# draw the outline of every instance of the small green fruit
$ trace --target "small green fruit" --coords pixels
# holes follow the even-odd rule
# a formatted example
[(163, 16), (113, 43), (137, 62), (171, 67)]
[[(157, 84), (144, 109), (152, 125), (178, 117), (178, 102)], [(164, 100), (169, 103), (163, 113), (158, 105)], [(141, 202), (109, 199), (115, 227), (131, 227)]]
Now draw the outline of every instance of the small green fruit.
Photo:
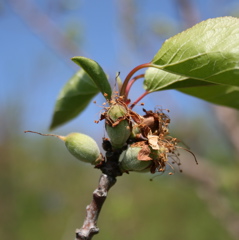
[(67, 148), (71, 154), (81, 161), (93, 164), (94, 166), (98, 162), (104, 159), (102, 157), (98, 146), (94, 139), (87, 135), (79, 133), (70, 133), (69, 135), (65, 136), (61, 136), (53, 134), (44, 134), (36, 132), (30, 131), (25, 131), (25, 133), (28, 132), (35, 133), (44, 136), (53, 136), (58, 138), (64, 141)]
[(93, 139), (87, 135), (79, 133), (72, 133), (68, 135), (62, 140), (64, 140), (67, 148), (71, 154), (81, 161), (90, 163), (94, 165), (98, 162), (96, 161), (101, 159), (101, 156), (99, 148), (97, 144), (94, 139)]
[(122, 148), (128, 139), (131, 133), (130, 123), (129, 122), (127, 110), (127, 106), (120, 102), (117, 102), (110, 106), (110, 107), (105, 114), (106, 121), (106, 125), (105, 127), (113, 148), (117, 149)]
[(121, 103), (113, 103), (115, 104), (111, 105), (107, 113), (108, 117), (112, 120), (111, 121), (115, 122), (120, 118), (126, 115), (127, 114), (127, 110), (125, 106)]
[(129, 137), (131, 133), (128, 121), (127, 120), (123, 120), (117, 125), (113, 127), (106, 124), (106, 126), (105, 127), (109, 138), (110, 138), (113, 148), (118, 149), (123, 147)]
[(120, 168), (121, 168), (123, 172), (128, 171), (144, 172), (148, 172), (150, 170), (149, 168), (151, 165), (153, 161), (152, 160), (146, 161), (138, 160), (138, 154), (141, 149), (141, 147), (130, 147), (126, 150), (121, 153), (119, 161), (120, 161)]

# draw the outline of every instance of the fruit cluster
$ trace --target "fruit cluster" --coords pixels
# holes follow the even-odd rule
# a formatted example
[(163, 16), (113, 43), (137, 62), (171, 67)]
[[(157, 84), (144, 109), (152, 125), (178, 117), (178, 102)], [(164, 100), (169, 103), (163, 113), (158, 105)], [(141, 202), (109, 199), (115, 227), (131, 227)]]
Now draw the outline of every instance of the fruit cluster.
[(101, 114), (100, 120), (105, 120), (105, 126), (112, 148), (111, 152), (122, 150), (119, 159), (119, 165), (122, 172), (136, 171), (141, 172), (149, 171), (152, 173), (159, 172), (163, 172), (166, 170), (166, 166), (168, 162), (168, 155), (174, 158), (176, 163), (180, 164), (179, 158), (176, 150), (178, 141), (177, 139), (169, 136), (168, 126), (170, 122), (169, 118), (162, 110), (150, 111), (143, 110), (145, 114), (142, 116), (138, 114), (128, 107), (126, 103), (124, 102), (122, 97), (116, 97), (115, 99), (109, 101), (109, 107), (105, 107), (105, 112)]
[[(94, 139), (84, 134), (78, 133), (72, 133), (66, 136), (62, 136), (51, 134), (43, 134), (36, 132), (32, 132), (45, 136), (54, 136), (64, 141), (67, 148), (71, 154), (81, 161), (90, 163), (110, 175), (122, 175), (122, 173), (131, 171), (140, 172), (149, 172), (153, 173), (158, 172), (164, 172), (168, 164), (173, 170), (172, 163), (177, 163), (178, 167), (180, 165), (180, 161), (178, 157), (177, 149), (179, 140), (170, 136), (168, 126), (170, 122), (170, 118), (161, 110), (149, 111), (143, 109), (144, 115), (142, 116), (132, 110), (126, 103), (123, 97), (118, 96), (108, 101), (109, 106), (104, 108), (104, 112), (101, 115), (100, 120), (105, 120), (105, 128), (109, 138), (103, 138), (103, 148), (106, 152), (105, 157), (101, 154), (98, 146)], [(169, 157), (173, 160), (170, 164), (168, 160)], [(28, 133), (33, 131), (24, 131)]]

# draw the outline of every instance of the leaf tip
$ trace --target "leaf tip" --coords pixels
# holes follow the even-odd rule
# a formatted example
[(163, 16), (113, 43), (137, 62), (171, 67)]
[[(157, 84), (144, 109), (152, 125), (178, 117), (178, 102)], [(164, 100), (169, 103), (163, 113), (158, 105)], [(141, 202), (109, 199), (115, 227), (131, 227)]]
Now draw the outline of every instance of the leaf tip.
[(55, 129), (55, 124), (52, 123), (54, 122), (52, 122), (49, 127), (48, 130), (51, 131)]
[(72, 56), (71, 60), (76, 63), (77, 63), (77, 61), (79, 57), (77, 56), (73, 57)]
[(59, 119), (56, 118), (56, 114), (54, 114), (51, 121), (50, 125), (48, 129), (50, 131), (52, 131), (60, 125), (63, 123), (59, 122)]

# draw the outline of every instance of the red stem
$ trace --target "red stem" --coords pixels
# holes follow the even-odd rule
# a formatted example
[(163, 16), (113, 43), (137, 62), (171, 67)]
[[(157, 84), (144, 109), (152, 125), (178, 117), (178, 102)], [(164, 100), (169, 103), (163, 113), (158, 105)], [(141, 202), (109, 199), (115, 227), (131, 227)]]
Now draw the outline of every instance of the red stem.
[(138, 71), (143, 68), (147, 68), (151, 66), (153, 64), (151, 63), (144, 63), (146, 64), (142, 64), (138, 66), (131, 70), (127, 76), (126, 77), (123, 84), (120, 92), (120, 96), (123, 96), (125, 101), (127, 100), (125, 96), (126, 92), (126, 89), (129, 82), (132, 76)]
[(125, 96), (124, 94), (126, 100), (128, 97), (129, 92), (134, 82), (139, 79), (144, 77), (145, 75), (146, 74), (141, 74), (139, 75), (138, 75), (131, 79), (128, 83), (125, 90)]
[(148, 94), (151, 93), (149, 91), (145, 91), (132, 105), (131, 103), (130, 109), (131, 109), (142, 99)]

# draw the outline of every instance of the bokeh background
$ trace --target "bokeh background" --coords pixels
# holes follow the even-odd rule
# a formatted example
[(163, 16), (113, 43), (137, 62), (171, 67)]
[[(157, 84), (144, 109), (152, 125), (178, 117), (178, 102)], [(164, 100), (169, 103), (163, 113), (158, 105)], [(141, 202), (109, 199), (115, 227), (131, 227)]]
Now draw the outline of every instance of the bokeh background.
[[(0, 183), (0, 239), (11, 240), (74, 239), (74, 231), (82, 225), (85, 215), (85, 207), (91, 200), (93, 191), (96, 187), (100, 175), (99, 171), (74, 159), (57, 139), (35, 135), (24, 134), (24, 129), (48, 133), (56, 98), (60, 90), (78, 68), (69, 58), (76, 56), (83, 56), (96, 60), (108, 74), (113, 88), (116, 72), (123, 79), (131, 69), (140, 64), (150, 61), (165, 39), (203, 20), (214, 17), (239, 15), (239, 2), (235, 0), (146, 0), (107, 0), (103, 1), (69, 0), (2, 0), (0, 4)], [(100, 216), (98, 224), (100, 232), (94, 239), (134, 239), (141, 240), (145, 239), (224, 240), (239, 239), (239, 130), (238, 111), (213, 105), (175, 91), (167, 91), (150, 94), (144, 101), (146, 110), (153, 109), (157, 105), (170, 110), (171, 126), (171, 135), (181, 139), (197, 156), (200, 165), (196, 165), (192, 156), (182, 151), (181, 158), (183, 173), (179, 173), (175, 166), (175, 175), (170, 176), (166, 173), (149, 182), (151, 175), (132, 173), (119, 178), (117, 184), (111, 189)], [(54, 133), (64, 135), (75, 131), (85, 133), (96, 139), (100, 146), (104, 131), (103, 123), (95, 124), (93, 120), (98, 120), (104, 99), (100, 95), (95, 98), (97, 105), (92, 103), (78, 118), (56, 129)], [(143, 91), (141, 81), (133, 87), (130, 97), (135, 100)], [(142, 114), (141, 106), (135, 109)]]

